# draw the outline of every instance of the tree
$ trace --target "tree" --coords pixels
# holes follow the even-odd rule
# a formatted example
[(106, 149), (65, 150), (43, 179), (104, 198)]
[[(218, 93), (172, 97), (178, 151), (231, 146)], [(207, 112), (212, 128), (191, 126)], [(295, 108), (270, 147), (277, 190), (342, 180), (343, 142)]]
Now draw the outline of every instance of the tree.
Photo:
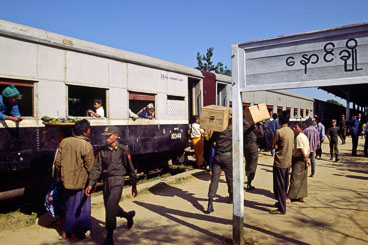
[(205, 55), (201, 55), (200, 52), (197, 52), (197, 58), (198, 66), (194, 68), (197, 69), (204, 71), (213, 72), (220, 74), (231, 76), (231, 70), (226, 67), (228, 66), (224, 66), (222, 62), (218, 62), (215, 66), (214, 64), (211, 59), (212, 59), (213, 53), (214, 48), (213, 47), (209, 47), (211, 48), (208, 48), (206, 53)]
[(344, 106), (342, 104), (335, 100), (331, 99), (327, 100), (326, 101), (326, 102), (334, 104), (341, 106)]

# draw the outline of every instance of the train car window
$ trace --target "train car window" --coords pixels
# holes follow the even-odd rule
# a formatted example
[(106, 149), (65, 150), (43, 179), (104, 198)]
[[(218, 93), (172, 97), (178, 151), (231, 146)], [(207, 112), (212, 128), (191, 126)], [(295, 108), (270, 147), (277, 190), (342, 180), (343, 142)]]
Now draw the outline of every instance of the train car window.
[(108, 117), (107, 116), (106, 95), (107, 89), (103, 88), (88, 87), (72, 85), (68, 85), (68, 114), (72, 116), (77, 116), (81, 117), (90, 116), (92, 115), (88, 112), (89, 110), (96, 111), (94, 107), (94, 100), (99, 99), (104, 110), (104, 117)]
[(277, 109), (277, 114), (279, 115), (283, 109), (282, 106), (278, 106)]
[(30, 81), (26, 81), (14, 79), (0, 78), (0, 92), (2, 92), (5, 88), (11, 84), (14, 84), (20, 93), (18, 97), (18, 101), (17, 101), (20, 112), (23, 118), (24, 117), (33, 117), (34, 115), (33, 106), (34, 102), (33, 97), (34, 99), (34, 82)]
[(142, 93), (136, 92), (129, 92), (129, 103), (130, 117), (134, 119), (141, 118), (151, 119), (155, 118), (155, 95), (153, 94)]
[[(268, 112), (271, 113), (273, 112), (273, 106), (271, 105), (267, 105)], [(272, 117), (272, 114), (271, 115)]]
[(168, 95), (167, 98), (169, 100), (173, 100), (184, 101), (185, 99), (185, 97), (181, 96), (172, 96)]

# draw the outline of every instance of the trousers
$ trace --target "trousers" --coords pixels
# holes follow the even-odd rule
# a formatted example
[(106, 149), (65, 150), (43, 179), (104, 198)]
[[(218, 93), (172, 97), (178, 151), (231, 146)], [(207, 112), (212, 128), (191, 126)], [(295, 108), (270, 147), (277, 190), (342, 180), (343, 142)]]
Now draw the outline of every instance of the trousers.
[(278, 204), (278, 210), (283, 213), (286, 213), (286, 202), (287, 192), (289, 184), (289, 172), (290, 168), (285, 168), (273, 167), (273, 184), (274, 194)]
[(230, 155), (217, 154), (214, 159), (213, 166), (212, 176), (211, 181), (209, 188), (208, 197), (215, 197), (218, 189), (218, 186), (221, 173), (221, 170), (223, 170), (225, 174), (227, 186), (228, 186), (228, 192), (230, 197), (232, 197), (233, 191), (233, 185), (232, 164), (232, 156)]
[(105, 209), (105, 216), (106, 226), (105, 228), (109, 231), (113, 231), (116, 227), (116, 217), (123, 217), (127, 218), (127, 214), (119, 205), (123, 189), (124, 183), (124, 176), (111, 176), (113, 177), (108, 177), (104, 179), (103, 190), (103, 194)]
[(358, 133), (354, 134), (356, 133), (352, 133), (352, 155), (355, 156), (357, 155), (357, 149), (359, 137), (359, 134)]
[(248, 179), (248, 181), (252, 181), (254, 179), (257, 167), (258, 157), (258, 145), (256, 144), (245, 144), (244, 148), (244, 152), (246, 161), (246, 175)]

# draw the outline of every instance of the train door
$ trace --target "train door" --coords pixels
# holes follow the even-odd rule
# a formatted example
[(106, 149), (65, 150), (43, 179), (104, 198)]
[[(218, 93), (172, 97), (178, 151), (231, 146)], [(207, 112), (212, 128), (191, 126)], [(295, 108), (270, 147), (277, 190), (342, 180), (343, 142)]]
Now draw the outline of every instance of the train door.
[(200, 110), (202, 106), (201, 84), (199, 79), (189, 78), (188, 81), (188, 112), (189, 114), (188, 116), (189, 120), (193, 115), (198, 115), (200, 114)]
[(217, 83), (217, 105), (223, 106), (227, 106), (226, 101), (227, 98), (226, 93), (226, 84)]

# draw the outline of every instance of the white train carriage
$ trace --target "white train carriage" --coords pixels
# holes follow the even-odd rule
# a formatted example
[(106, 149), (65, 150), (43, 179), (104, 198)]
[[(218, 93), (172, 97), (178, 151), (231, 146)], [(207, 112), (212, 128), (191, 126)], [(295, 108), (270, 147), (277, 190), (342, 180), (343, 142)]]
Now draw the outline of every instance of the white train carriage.
[[(30, 169), (44, 170), (52, 163), (53, 150), (47, 148), (42, 139), (43, 124), (41, 118), (45, 116), (57, 118), (75, 117), (88, 119), (92, 125), (91, 142), (96, 148), (104, 144), (104, 138), (99, 135), (107, 125), (119, 126), (121, 133), (120, 142), (129, 146), (135, 163), (143, 164), (143, 168), (150, 166), (150, 160), (140, 161), (138, 159), (151, 159), (155, 156), (160, 156), (164, 162), (174, 153), (179, 154), (187, 145), (189, 117), (203, 105), (202, 87), (203, 87), (202, 73), (198, 70), (169, 62), (49, 32), (1, 20), (0, 21), (0, 90), (11, 84), (15, 84), (22, 96), (18, 103), (24, 120), (18, 124), (8, 120), (0, 122), (0, 173), (17, 172)], [(153, 120), (141, 118), (135, 120), (129, 116), (131, 112), (137, 113), (139, 109), (151, 103), (156, 108)], [(86, 117), (87, 110), (93, 108), (94, 98), (100, 98), (105, 111), (105, 118)], [(51, 131), (56, 139), (57, 133)]]

